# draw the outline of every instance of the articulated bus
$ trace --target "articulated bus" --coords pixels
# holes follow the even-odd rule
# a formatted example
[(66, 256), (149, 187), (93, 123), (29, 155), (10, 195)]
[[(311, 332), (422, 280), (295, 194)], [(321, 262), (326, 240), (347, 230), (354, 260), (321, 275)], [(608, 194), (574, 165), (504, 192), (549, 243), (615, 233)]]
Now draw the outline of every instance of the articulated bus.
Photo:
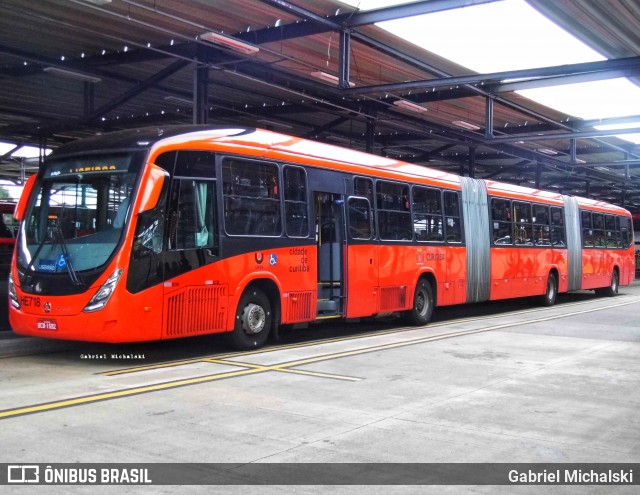
[(226, 332), (237, 349), (258, 348), (282, 326), (300, 326), (330, 318), (356, 319), (394, 313), (403, 314), (411, 324), (424, 325), (430, 320), (434, 307), (536, 295), (541, 304), (554, 305), (558, 293), (588, 289), (612, 296), (635, 278), (632, 216), (623, 208), (592, 200), (455, 175), (391, 159), (257, 129), (177, 126), (121, 131), (71, 143), (53, 152), (26, 185), (14, 215), (20, 223), (9, 282), (10, 324), (18, 334), (52, 338), (115, 343), (167, 339)]

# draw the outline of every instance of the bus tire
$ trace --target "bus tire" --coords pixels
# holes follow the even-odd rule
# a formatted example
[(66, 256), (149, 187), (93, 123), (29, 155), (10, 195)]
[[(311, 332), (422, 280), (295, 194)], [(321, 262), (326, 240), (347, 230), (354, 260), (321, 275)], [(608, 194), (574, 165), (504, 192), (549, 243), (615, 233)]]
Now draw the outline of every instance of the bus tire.
[(600, 296), (609, 297), (613, 297), (617, 295), (619, 290), (619, 274), (617, 269), (614, 269), (612, 273), (611, 279), (610, 286), (604, 288), (596, 289), (596, 294)]
[(427, 324), (430, 320), (433, 312), (434, 304), (433, 291), (430, 283), (424, 279), (420, 279), (417, 284), (415, 289), (412, 309), (406, 312), (405, 315), (406, 320), (411, 324), (417, 326), (422, 326)]
[(248, 287), (241, 296), (236, 312), (235, 319), (235, 327), (230, 336), (231, 345), (236, 349), (241, 350), (246, 350), (255, 349), (263, 346), (266, 342), (270, 332), (272, 323), (272, 310), (270, 301), (263, 291), (256, 287)]
[(555, 273), (550, 272), (548, 276), (545, 293), (540, 299), (541, 305), (549, 307), (552, 306), (556, 303), (558, 291), (558, 282)]

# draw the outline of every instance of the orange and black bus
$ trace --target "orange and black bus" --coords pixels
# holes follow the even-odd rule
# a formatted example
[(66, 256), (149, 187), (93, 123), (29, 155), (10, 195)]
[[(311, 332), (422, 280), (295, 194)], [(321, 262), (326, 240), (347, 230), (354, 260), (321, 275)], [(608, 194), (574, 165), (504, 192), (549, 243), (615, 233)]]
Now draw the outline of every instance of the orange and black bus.
[(17, 333), (43, 337), (117, 343), (174, 338), (226, 331), (237, 348), (258, 348), (281, 325), (304, 324), (330, 318), (354, 319), (399, 311), (416, 326), (428, 323), (434, 307), (536, 295), (544, 305), (555, 304), (557, 293), (591, 288), (610, 296), (634, 279), (634, 252), (631, 216), (625, 209), (602, 202), (455, 175), (403, 162), (258, 129), (182, 126), (121, 131), (71, 143), (51, 153), (37, 175), (29, 179), (15, 212), (20, 225), (10, 278), (10, 324)]

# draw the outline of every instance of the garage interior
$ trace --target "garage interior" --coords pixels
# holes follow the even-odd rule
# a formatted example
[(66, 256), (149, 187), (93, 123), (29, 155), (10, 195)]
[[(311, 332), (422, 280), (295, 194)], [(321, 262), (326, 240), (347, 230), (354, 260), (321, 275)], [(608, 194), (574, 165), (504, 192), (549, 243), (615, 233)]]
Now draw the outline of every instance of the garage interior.
[(595, 121), (581, 120), (531, 101), (514, 92), (520, 89), (624, 77), (637, 83), (640, 70), (640, 6), (629, 1), (566, 0), (558, 3), (536, 0), (527, 2), (567, 31), (608, 58), (602, 61), (484, 74), (477, 74), (416, 46), (376, 26), (376, 22), (490, 2), (486, 0), (419, 1), (364, 11), (336, 1), (236, 0), (232, 2), (193, 0), (43, 0), (26, 4), (20, 0), (4, 0), (0, 20), (0, 58), (2, 86), (0, 93), (0, 140), (13, 146), (0, 157), (0, 178), (19, 184), (37, 170), (39, 159), (18, 158), (13, 155), (24, 146), (53, 149), (72, 140), (119, 129), (176, 124), (259, 127), (378, 154), (458, 174), (589, 197), (620, 205), (640, 213), (640, 146), (613, 135), (640, 131), (637, 127), (616, 132), (597, 130), (594, 125), (640, 121), (640, 116)]

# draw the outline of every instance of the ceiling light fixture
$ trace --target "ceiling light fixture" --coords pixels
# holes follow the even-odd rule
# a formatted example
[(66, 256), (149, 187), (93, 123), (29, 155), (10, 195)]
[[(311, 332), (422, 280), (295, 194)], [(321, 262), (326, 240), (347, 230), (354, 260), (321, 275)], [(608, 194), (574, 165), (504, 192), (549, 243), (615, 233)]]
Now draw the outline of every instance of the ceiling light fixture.
[(456, 125), (456, 126), (470, 130), (478, 130), (482, 129), (478, 126), (469, 122), (461, 120), (455, 120), (457, 121), (452, 121), (452, 124)]
[(552, 149), (546, 148), (539, 148), (535, 150), (541, 153), (553, 156), (558, 154), (558, 152)]
[[(338, 85), (340, 81), (338, 77), (332, 74), (322, 71), (312, 71), (310, 75), (325, 82), (335, 85)], [(350, 81), (348, 82), (349, 87), (354, 87), (356, 84)]]
[(220, 45), (238, 52), (246, 54), (253, 54), (259, 52), (259, 47), (219, 33), (213, 32), (208, 32), (200, 35), (198, 39)]
[(183, 104), (186, 105), (191, 106), (194, 104), (191, 100), (184, 98), (173, 96), (167, 96), (163, 98), (165, 101)]
[(53, 66), (43, 68), (44, 72), (74, 79), (79, 79), (87, 82), (96, 83), (101, 82), (101, 78), (87, 74)]
[(398, 107), (406, 109), (413, 112), (420, 113), (428, 112), (427, 108), (412, 102), (402, 99), (394, 100), (393, 104)]
[(263, 124), (278, 127), (290, 129), (292, 128), (292, 126), (284, 123), (267, 119), (260, 119), (256, 122)]

